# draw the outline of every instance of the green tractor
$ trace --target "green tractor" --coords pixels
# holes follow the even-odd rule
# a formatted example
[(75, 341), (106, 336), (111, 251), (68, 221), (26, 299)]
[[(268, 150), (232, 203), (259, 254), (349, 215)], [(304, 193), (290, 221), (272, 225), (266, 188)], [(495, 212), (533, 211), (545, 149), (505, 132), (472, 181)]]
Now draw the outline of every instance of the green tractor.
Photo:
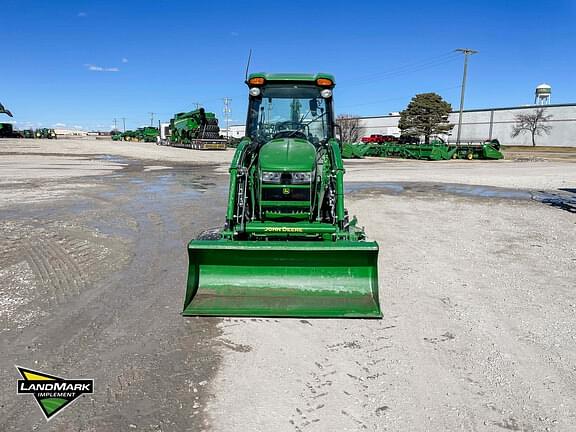
[(0, 123), (0, 138), (12, 138), (14, 137), (14, 133), (13, 126), (11, 123)]
[(332, 95), (335, 84), (333, 76), (326, 74), (271, 74), (259, 73), (248, 76), (249, 98), (246, 135), (238, 145), (230, 167), (229, 195), (224, 227), (206, 231), (188, 244), (189, 268), (183, 315), (318, 317), (349, 317), (380, 318), (381, 314), (378, 296), (378, 243), (368, 240), (354, 217), (350, 219), (344, 205), (343, 165), (340, 142), (336, 139)]
[(128, 130), (122, 133), (122, 140), (125, 141), (137, 141), (137, 132), (132, 130)]
[(35, 134), (36, 138), (41, 139), (57, 139), (57, 136), (54, 130), (55, 129), (44, 128), (40, 128), (35, 131)]
[(146, 127), (140, 128), (137, 130), (138, 134), (138, 141), (145, 142), (156, 142), (159, 132), (158, 128), (152, 127), (153, 126), (148, 126)]
[(203, 107), (193, 111), (182, 113), (177, 113), (170, 121), (169, 135), (167, 144), (172, 146), (203, 150), (226, 150), (226, 141), (220, 138), (220, 130), (218, 125), (218, 121), (214, 113), (206, 112)]
[(21, 132), (24, 138), (25, 138), (29, 139), (34, 138), (35, 134), (33, 129), (24, 129), (26, 130), (22, 130)]

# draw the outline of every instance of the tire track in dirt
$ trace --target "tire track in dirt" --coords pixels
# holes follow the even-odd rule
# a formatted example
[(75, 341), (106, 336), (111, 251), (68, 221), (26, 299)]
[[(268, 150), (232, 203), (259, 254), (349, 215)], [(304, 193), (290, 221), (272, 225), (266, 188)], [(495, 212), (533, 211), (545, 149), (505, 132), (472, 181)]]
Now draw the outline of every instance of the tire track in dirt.
[[(5, 269), (4, 284), (12, 287), (10, 292), (4, 290), (0, 291), (0, 304), (9, 305), (11, 316), (15, 311), (25, 317), (37, 316), (50, 307), (66, 303), (78, 296), (94, 282), (105, 276), (107, 271), (112, 271), (120, 268), (128, 262), (127, 245), (119, 239), (111, 238), (96, 231), (92, 231), (73, 222), (62, 222), (57, 220), (42, 222), (36, 219), (25, 219), (17, 221), (0, 221), (0, 227), (3, 235), (0, 239), (0, 271)], [(22, 263), (26, 263), (32, 275), (34, 284), (23, 285), (19, 272), (5, 270)], [(6, 330), (12, 327), (9, 321), (0, 327)], [(17, 327), (24, 324), (17, 322)], [(21, 240), (15, 239), (16, 234)]]

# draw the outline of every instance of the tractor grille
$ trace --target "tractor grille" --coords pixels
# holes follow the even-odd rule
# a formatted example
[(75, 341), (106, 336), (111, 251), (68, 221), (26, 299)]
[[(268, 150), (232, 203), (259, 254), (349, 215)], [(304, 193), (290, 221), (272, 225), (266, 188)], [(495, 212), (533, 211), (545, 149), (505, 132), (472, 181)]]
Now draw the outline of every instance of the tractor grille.
[[(280, 187), (278, 188), (262, 188), (262, 201), (310, 201), (310, 188), (284, 188)], [(286, 189), (290, 193), (284, 193)]]

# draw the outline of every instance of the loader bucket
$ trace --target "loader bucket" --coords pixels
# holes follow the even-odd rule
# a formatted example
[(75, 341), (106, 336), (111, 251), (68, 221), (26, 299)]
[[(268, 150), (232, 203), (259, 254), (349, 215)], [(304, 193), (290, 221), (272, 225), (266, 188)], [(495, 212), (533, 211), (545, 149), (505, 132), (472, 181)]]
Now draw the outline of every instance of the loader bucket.
[(377, 267), (378, 245), (374, 242), (346, 241), (332, 242), (194, 240), (188, 244), (189, 260), (189, 273), (183, 315), (302, 317), (347, 317), (380, 318), (381, 314), (378, 297), (378, 282)]

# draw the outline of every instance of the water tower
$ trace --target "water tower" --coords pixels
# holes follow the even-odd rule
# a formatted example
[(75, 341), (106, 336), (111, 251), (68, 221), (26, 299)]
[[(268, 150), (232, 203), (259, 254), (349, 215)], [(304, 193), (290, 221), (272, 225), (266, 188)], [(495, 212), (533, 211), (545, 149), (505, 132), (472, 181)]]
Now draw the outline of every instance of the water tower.
[(550, 104), (551, 88), (551, 86), (547, 84), (544, 83), (537, 86), (535, 92), (535, 97), (534, 104), (539, 105), (546, 105)]

